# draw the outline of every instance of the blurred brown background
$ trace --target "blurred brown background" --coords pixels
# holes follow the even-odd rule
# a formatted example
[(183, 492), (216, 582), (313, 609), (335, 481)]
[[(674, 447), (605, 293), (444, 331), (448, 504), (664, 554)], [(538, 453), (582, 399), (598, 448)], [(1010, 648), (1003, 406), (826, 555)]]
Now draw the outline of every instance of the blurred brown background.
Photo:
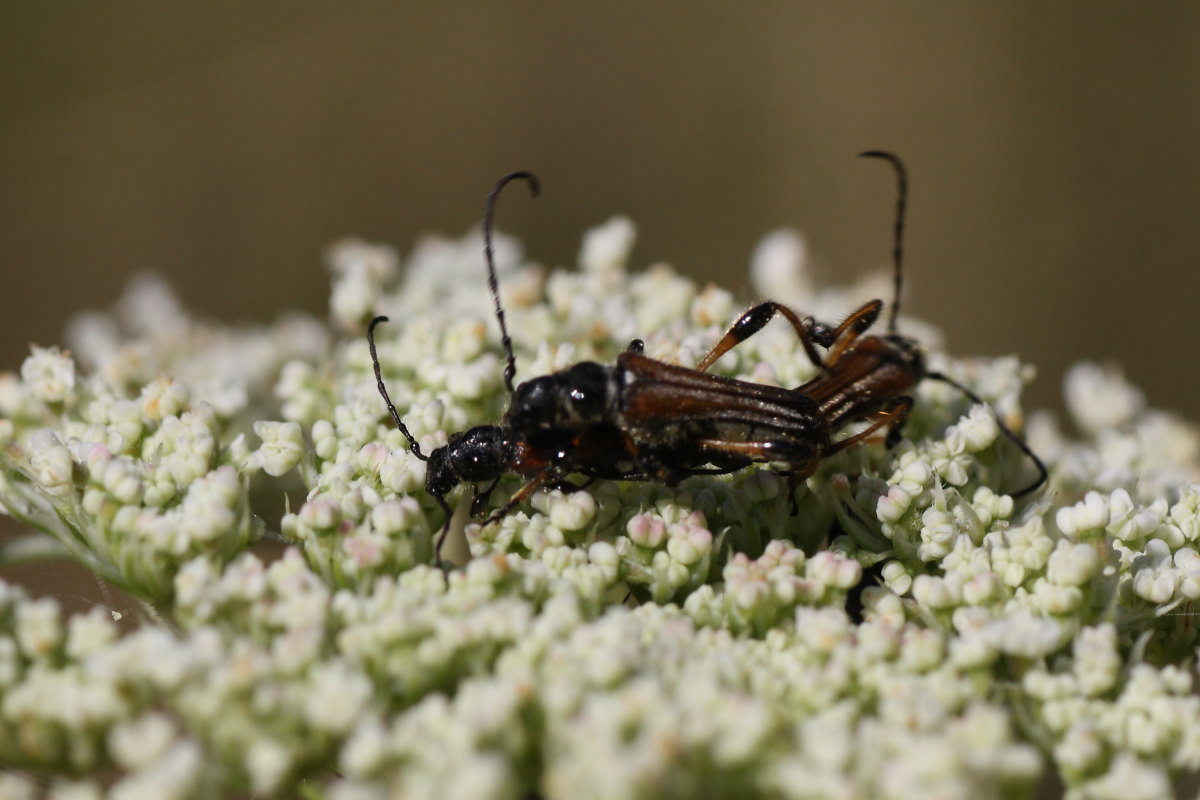
[(506, 206), (500, 226), (525, 238), (534, 257), (572, 266), (582, 231), (617, 212), (630, 213), (641, 229), (636, 266), (664, 258), (687, 272), (741, 288), (752, 245), (776, 225), (792, 224), (804, 231), (830, 282), (887, 264), (894, 185), (885, 170), (852, 157), (868, 146), (896, 150), (912, 172), (908, 309), (942, 326), (955, 354), (1019, 352), (1041, 368), (1033, 402), (1055, 404), (1064, 366), (1081, 357), (1117, 358), (1156, 404), (1200, 416), (1196, 299), (1200, 284), (1200, 5), (1184, 3), (756, 3), (446, 3), (150, 2), (5, 4), (0, 52), (0, 246), (2, 254), (0, 369), (16, 368), (31, 342), (58, 343), (66, 319), (79, 309), (110, 305), (129, 273), (150, 267), (166, 272), (187, 304), (215, 317), (265, 319), (295, 305), (323, 313), (328, 279), (319, 259), (327, 242), (352, 233), (407, 248), (423, 230), (459, 234), (478, 221), (485, 192), (503, 171), (529, 167), (544, 178), (543, 200)]

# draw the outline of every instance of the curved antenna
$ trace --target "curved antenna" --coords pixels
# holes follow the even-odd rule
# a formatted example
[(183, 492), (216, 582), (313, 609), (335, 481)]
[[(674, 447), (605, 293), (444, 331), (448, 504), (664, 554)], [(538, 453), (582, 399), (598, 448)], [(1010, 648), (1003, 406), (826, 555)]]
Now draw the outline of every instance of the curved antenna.
[(1029, 485), (1015, 492), (1007, 493), (1014, 499), (1021, 497), (1034, 491), (1043, 485), (1048, 479), (1048, 472), (1046, 466), (1027, 444), (1016, 435), (1001, 419), (995, 408), (959, 382), (940, 372), (931, 372), (926, 374), (926, 378), (943, 382), (959, 390), (973, 402), (987, 407), (991, 413), (1001, 431), (1033, 462), (1039, 473), (1038, 477)]
[(522, 179), (529, 183), (532, 197), (537, 197), (540, 192), (540, 183), (534, 174), (528, 171), (516, 171), (503, 176), (496, 184), (487, 197), (483, 227), (485, 246), (485, 257), (488, 271), (489, 285), (493, 298), (507, 360), (504, 375), (505, 386), (509, 394), (513, 394), (513, 381), (516, 371), (512, 342), (507, 329), (504, 311), (500, 299), (492, 243), (492, 236), (495, 202), (502, 189), (510, 182), (517, 179)]
[(869, 150), (859, 154), (860, 157), (880, 158), (891, 163), (897, 175), (898, 187), (898, 196), (894, 228), (893, 258), (894, 268), (894, 298), (889, 317), (888, 330), (890, 334), (896, 334), (902, 279), (903, 237), (905, 221), (908, 188), (907, 171), (903, 161), (896, 155), (890, 152), (877, 150)]
[(374, 329), (378, 324), (389, 320), (388, 316), (376, 316), (370, 321), (367, 332), (367, 337), (375, 375), (377, 379), (377, 388), (384, 400), (390, 413), (398, 428), (410, 443), (411, 451), (416, 457), (423, 461), (428, 461), (428, 456), (422, 453), (419, 444), (401, 419), (389, 396), (383, 381), (380, 362), (377, 354), (374, 336)]

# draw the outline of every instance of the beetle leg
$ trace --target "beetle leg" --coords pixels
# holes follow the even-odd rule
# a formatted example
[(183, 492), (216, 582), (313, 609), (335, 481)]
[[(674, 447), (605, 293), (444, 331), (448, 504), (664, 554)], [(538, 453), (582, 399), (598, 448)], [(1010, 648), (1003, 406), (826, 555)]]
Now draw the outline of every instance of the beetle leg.
[(499, 509), (486, 518), (482, 524), (485, 526), (498, 521), (507, 515), (516, 507), (527, 500), (533, 493), (550, 479), (552, 474), (551, 470), (545, 470), (530, 479)]
[(796, 313), (786, 306), (772, 301), (764, 301), (743, 313), (710, 351), (697, 365), (696, 370), (704, 372), (721, 356), (758, 332), (778, 313), (782, 314), (789, 322), (796, 332), (806, 353), (813, 364), (824, 371), (825, 363), (816, 349), (810, 330), (811, 318), (801, 319)]
[(861, 441), (886, 425), (892, 427), (888, 434), (889, 442), (894, 438), (898, 442), (900, 429), (913, 405), (913, 399), (908, 396), (902, 396), (894, 399), (886, 409), (876, 413), (874, 422), (867, 428), (854, 435), (833, 443), (823, 454), (826, 457), (833, 455)]
[(484, 509), (492, 493), (495, 489), (500, 481), (499, 475), (487, 488), (482, 491), (476, 489), (476, 493), (472, 500), (470, 508), (470, 516), (475, 517), (479, 516)]
[(830, 342), (828, 356), (831, 363), (835, 363), (850, 345), (875, 322), (882, 310), (882, 300), (872, 300), (862, 306), (851, 314), (829, 333), (828, 337)]
[(551, 481), (546, 483), (546, 488), (550, 490), (556, 490), (566, 494), (571, 494), (578, 491), (583, 490), (594, 484), (599, 479), (593, 475), (587, 479), (583, 484), (576, 484), (568, 480), (564, 480)]

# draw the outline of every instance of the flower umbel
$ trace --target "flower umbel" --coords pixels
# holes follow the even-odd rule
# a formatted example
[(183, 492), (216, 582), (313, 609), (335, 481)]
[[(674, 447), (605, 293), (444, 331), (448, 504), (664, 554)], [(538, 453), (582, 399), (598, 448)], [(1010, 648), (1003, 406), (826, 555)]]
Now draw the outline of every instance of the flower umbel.
[[(1162, 796), (1178, 775), (1200, 769), (1200, 706), (1192, 687), (1200, 563), (1200, 436), (1192, 425), (1152, 409), (1115, 371), (1082, 365), (1068, 378), (1067, 401), (1083, 439), (1068, 439), (1046, 415), (1030, 417), (1029, 442), (1050, 467), (1050, 487), (1028, 498), (1006, 495), (1027, 482), (1027, 462), (986, 409), (941, 383), (919, 385), (904, 439), (894, 450), (868, 440), (825, 460), (798, 490), (766, 466), (663, 483), (599, 481), (573, 492), (545, 490), (493, 525), (467, 523), (470, 487), (450, 492), (453, 570), (431, 565), (443, 511), (424, 490), (426, 464), (412, 453), (378, 397), (362, 326), (377, 312), (395, 320), (379, 331), (378, 356), (394, 402), (425, 453), (473, 425), (495, 423), (504, 411), (503, 359), (484, 278), (479, 236), (425, 240), (403, 259), (391, 248), (353, 241), (332, 248), (331, 322), (292, 316), (260, 328), (226, 328), (192, 319), (157, 279), (138, 278), (112, 314), (89, 314), (72, 324), (71, 351), (36, 347), (18, 372), (0, 375), (0, 506), (35, 532), (0, 549), (4, 561), (50, 552), (69, 555), (153, 609), (137, 628), (124, 629), (99, 608), (76, 616), (0, 581), (0, 760), (64, 797), (202, 797), (319, 792), (335, 798), (430, 797), (1028, 797), (1049, 770), (1077, 797)], [(609, 361), (636, 336), (653, 358), (693, 365), (740, 312), (730, 291), (697, 285), (664, 265), (628, 272), (637, 229), (621, 217), (587, 234), (575, 272), (528, 264), (514, 240), (496, 238), (497, 260), (522, 380), (584, 360)], [(752, 275), (757, 291), (831, 321), (877, 291), (877, 283), (815, 292), (805, 270), (804, 240), (777, 231), (757, 249)], [(788, 325), (770, 325), (715, 363), (715, 372), (792, 387), (816, 374)], [(1032, 373), (1015, 359), (952, 361), (923, 333), (931, 364), (989, 402), (1006, 426), (1023, 429), (1020, 390)], [(15, 773), (0, 776), (0, 794), (32, 795), (36, 784)], [(493, 510), (522, 486), (514, 475), (493, 488)], [(287, 544), (272, 554), (247, 549), (266, 534)]]

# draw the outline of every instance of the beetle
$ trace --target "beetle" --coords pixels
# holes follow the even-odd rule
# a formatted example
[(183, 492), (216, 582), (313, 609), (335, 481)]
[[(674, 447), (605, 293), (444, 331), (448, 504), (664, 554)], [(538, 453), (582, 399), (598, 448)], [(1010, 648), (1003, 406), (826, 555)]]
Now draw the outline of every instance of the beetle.
[[(498, 481), (505, 473), (517, 473), (527, 482), (483, 524), (498, 520), (543, 486), (572, 491), (582, 487), (567, 480), (573, 473), (594, 480), (654, 480), (670, 484), (692, 475), (728, 473), (756, 463), (780, 463), (793, 491), (823, 460), (888, 427), (886, 443), (894, 447), (913, 402), (911, 392), (922, 379), (940, 380), (956, 387), (977, 404), (983, 400), (946, 375), (928, 370), (920, 343), (897, 332), (908, 173), (899, 157), (885, 151), (868, 151), (859, 155), (890, 161), (897, 174), (898, 192), (893, 251), (895, 293), (886, 335), (866, 335), (883, 310), (882, 300), (869, 301), (836, 326), (815, 322), (774, 301), (763, 301), (742, 314), (694, 369), (645, 357), (641, 340), (634, 340), (611, 366), (586, 361), (514, 386), (515, 357), (499, 292), (492, 243), (495, 202), (503, 188), (514, 180), (526, 180), (535, 198), (541, 188), (534, 174), (524, 171), (504, 175), (487, 196), (483, 229), (488, 280), (506, 358), (504, 381), (511, 400), (500, 424), (477, 426), (451, 435), (446, 445), (424, 454), (387, 395), (375, 347), (374, 328), (387, 317), (375, 317), (368, 327), (368, 339), (379, 393), (415, 456), (427, 462), (426, 488), (447, 515), (436, 548), (438, 558), (453, 515), (445, 496), (461, 483), (491, 483), (472, 500), (471, 515), (480, 515)], [(759, 331), (778, 314), (787, 320), (819, 374), (810, 381), (791, 389), (728, 378), (706, 371), (724, 354)], [(1038, 478), (1011, 496), (1030, 494), (1046, 480), (1046, 470), (1039, 458), (997, 417), (998, 428), (1036, 465)], [(866, 421), (866, 428), (839, 440), (834, 437), (850, 424)]]

